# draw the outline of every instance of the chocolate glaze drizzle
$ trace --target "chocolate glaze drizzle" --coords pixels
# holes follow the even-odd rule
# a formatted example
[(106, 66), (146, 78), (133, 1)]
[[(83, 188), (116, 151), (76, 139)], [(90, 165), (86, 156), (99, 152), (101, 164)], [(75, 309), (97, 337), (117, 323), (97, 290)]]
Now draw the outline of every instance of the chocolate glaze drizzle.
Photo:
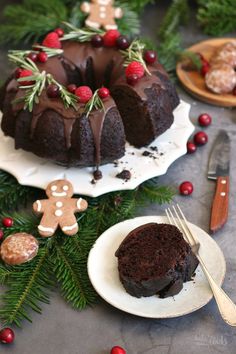
[[(92, 69), (95, 79), (95, 87), (100, 87), (104, 84), (104, 80), (110, 83), (110, 86), (118, 86), (122, 85), (127, 86), (132, 90), (143, 100), (147, 99), (144, 89), (151, 88), (153, 84), (157, 84), (163, 89), (165, 89), (161, 81), (155, 74), (155, 72), (161, 72), (162, 75), (167, 75), (159, 63), (148, 67), (152, 75), (147, 74), (133, 87), (127, 84), (124, 72), (123, 62), (123, 58), (119, 50), (112, 48), (93, 48), (90, 43), (81, 43), (69, 41), (63, 43), (64, 52), (62, 57), (49, 58), (47, 63), (38, 65), (39, 71), (45, 71), (52, 74), (55, 79), (61, 84), (66, 85), (70, 83), (63, 62), (78, 74), (79, 70), (83, 82), (80, 84), (86, 84), (86, 78), (89, 77), (89, 73)], [(30, 138), (33, 139), (36, 126), (42, 114), (47, 110), (51, 109), (57, 112), (63, 118), (65, 139), (67, 149), (71, 148), (71, 134), (75, 120), (81, 118), (83, 114), (84, 105), (78, 103), (78, 108), (77, 112), (74, 108), (65, 108), (61, 98), (55, 99), (48, 98), (44, 89), (40, 97), (39, 103), (34, 105), (32, 116)], [(105, 110), (92, 111), (89, 116), (89, 120), (94, 139), (95, 149), (95, 162), (98, 167), (100, 161), (100, 148), (103, 125), (106, 115), (111, 108), (115, 106), (114, 99), (110, 98), (104, 101)], [(24, 96), (24, 90), (17, 90), (17, 84), (16, 80), (11, 80), (7, 87), (7, 91), (17, 91), (15, 98), (20, 98)], [(16, 115), (24, 107), (24, 103), (13, 104), (13, 110)], [(109, 66), (113, 69), (110, 73), (105, 69)], [(89, 58), (92, 63), (88, 69), (87, 63)]]

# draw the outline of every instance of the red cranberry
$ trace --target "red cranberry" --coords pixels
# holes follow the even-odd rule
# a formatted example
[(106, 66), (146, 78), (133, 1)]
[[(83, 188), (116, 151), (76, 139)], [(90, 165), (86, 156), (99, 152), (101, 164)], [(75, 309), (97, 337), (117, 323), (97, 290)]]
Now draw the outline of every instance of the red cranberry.
[(137, 74), (134, 74), (127, 76), (127, 83), (132, 86), (135, 86), (139, 80), (139, 76)]
[(205, 76), (208, 72), (210, 69), (210, 65), (208, 61), (204, 60), (202, 60), (202, 64), (201, 71), (202, 76), (206, 77)]
[(17, 68), (14, 73), (14, 75), (15, 79), (19, 79), (21, 75), (23, 69), (19, 68)]
[(41, 45), (38, 43), (34, 43), (32, 47), (33, 50), (35, 51), (39, 51), (42, 49), (38, 47)]
[(9, 344), (13, 342), (15, 337), (15, 335), (12, 329), (8, 328), (5, 328), (0, 331), (0, 342), (4, 344)]
[(0, 228), (0, 241), (3, 239), (4, 235), (3, 229), (2, 231)]
[(94, 35), (91, 39), (91, 42), (94, 47), (98, 48), (103, 46), (103, 38), (99, 35), (98, 34)]
[(53, 31), (56, 32), (58, 36), (59, 38), (60, 36), (60, 38), (64, 36), (64, 30), (62, 28), (58, 28)]
[(205, 145), (208, 141), (208, 137), (206, 133), (202, 131), (197, 132), (194, 136), (194, 140), (195, 144), (201, 146), (201, 145)]
[(2, 219), (2, 225), (5, 227), (11, 227), (13, 224), (13, 219), (9, 217), (6, 217)]
[(46, 52), (40, 52), (37, 56), (37, 60), (42, 63), (43, 63), (47, 62), (48, 58), (48, 56)]
[(126, 352), (122, 347), (118, 346), (115, 346), (111, 349), (110, 354), (126, 354)]
[(156, 52), (152, 50), (146, 50), (144, 54), (144, 59), (148, 64), (152, 64), (156, 61), (157, 57)]
[(47, 92), (47, 96), (50, 98), (55, 98), (59, 97), (59, 88), (58, 86), (54, 84), (49, 84), (51, 85), (48, 85), (46, 92)]
[(27, 57), (28, 58), (32, 61), (35, 62), (37, 61), (37, 54), (32, 52), (28, 54)]
[(70, 93), (75, 94), (75, 92), (77, 88), (78, 87), (74, 84), (69, 84), (67, 87), (67, 89)]
[(188, 154), (191, 154), (196, 152), (197, 148), (197, 146), (192, 142), (187, 142), (187, 150)]
[(101, 99), (105, 99), (109, 97), (110, 96), (110, 92), (109, 89), (105, 88), (107, 87), (103, 87), (98, 90), (98, 94)]
[(127, 49), (130, 45), (130, 42), (126, 36), (122, 35), (120, 35), (116, 40), (116, 44), (119, 49), (123, 50)]
[(179, 186), (179, 190), (181, 194), (187, 196), (187, 195), (191, 195), (193, 191), (194, 187), (193, 189), (193, 184), (191, 182), (187, 181), (184, 182), (180, 184), (182, 185)]
[(210, 125), (212, 121), (212, 119), (210, 115), (206, 113), (203, 114), (202, 114), (198, 117), (198, 121), (200, 126), (204, 126), (205, 127)]

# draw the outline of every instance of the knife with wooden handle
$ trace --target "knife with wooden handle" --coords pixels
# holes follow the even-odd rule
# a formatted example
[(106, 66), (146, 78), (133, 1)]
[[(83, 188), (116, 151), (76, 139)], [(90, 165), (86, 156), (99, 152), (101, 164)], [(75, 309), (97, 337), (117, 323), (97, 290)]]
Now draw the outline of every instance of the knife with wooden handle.
[(220, 229), (226, 222), (228, 218), (229, 196), (229, 183), (230, 161), (230, 140), (228, 135), (225, 131), (221, 130), (218, 135), (215, 141), (211, 155), (209, 160), (208, 175), (208, 179), (215, 180), (216, 182), (216, 188), (215, 195), (213, 201), (211, 214), (210, 227), (210, 231), (214, 233)]

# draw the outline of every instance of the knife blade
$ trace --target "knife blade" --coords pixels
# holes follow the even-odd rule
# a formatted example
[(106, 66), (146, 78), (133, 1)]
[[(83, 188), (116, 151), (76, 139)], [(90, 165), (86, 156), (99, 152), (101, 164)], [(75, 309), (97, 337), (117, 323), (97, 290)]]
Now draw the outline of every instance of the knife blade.
[(208, 170), (208, 179), (215, 180), (216, 182), (216, 189), (212, 205), (210, 225), (210, 231), (214, 233), (220, 229), (226, 222), (228, 217), (229, 191), (229, 185), (230, 163), (230, 140), (228, 135), (225, 130), (221, 130), (218, 135), (213, 146), (209, 161)]

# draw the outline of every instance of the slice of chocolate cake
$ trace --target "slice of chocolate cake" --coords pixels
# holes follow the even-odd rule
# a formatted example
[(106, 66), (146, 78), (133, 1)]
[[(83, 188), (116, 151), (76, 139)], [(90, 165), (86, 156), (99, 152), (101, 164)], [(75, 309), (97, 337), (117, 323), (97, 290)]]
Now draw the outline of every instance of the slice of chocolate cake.
[(120, 279), (124, 287), (129, 294), (136, 297), (145, 297), (157, 294), (162, 298), (175, 295), (179, 293), (183, 287), (183, 283), (190, 280), (198, 264), (198, 260), (193, 254), (189, 246), (184, 239), (182, 234), (178, 228), (172, 225), (166, 224), (148, 223), (137, 228), (131, 231), (123, 241), (114, 255), (118, 258), (118, 269)]

